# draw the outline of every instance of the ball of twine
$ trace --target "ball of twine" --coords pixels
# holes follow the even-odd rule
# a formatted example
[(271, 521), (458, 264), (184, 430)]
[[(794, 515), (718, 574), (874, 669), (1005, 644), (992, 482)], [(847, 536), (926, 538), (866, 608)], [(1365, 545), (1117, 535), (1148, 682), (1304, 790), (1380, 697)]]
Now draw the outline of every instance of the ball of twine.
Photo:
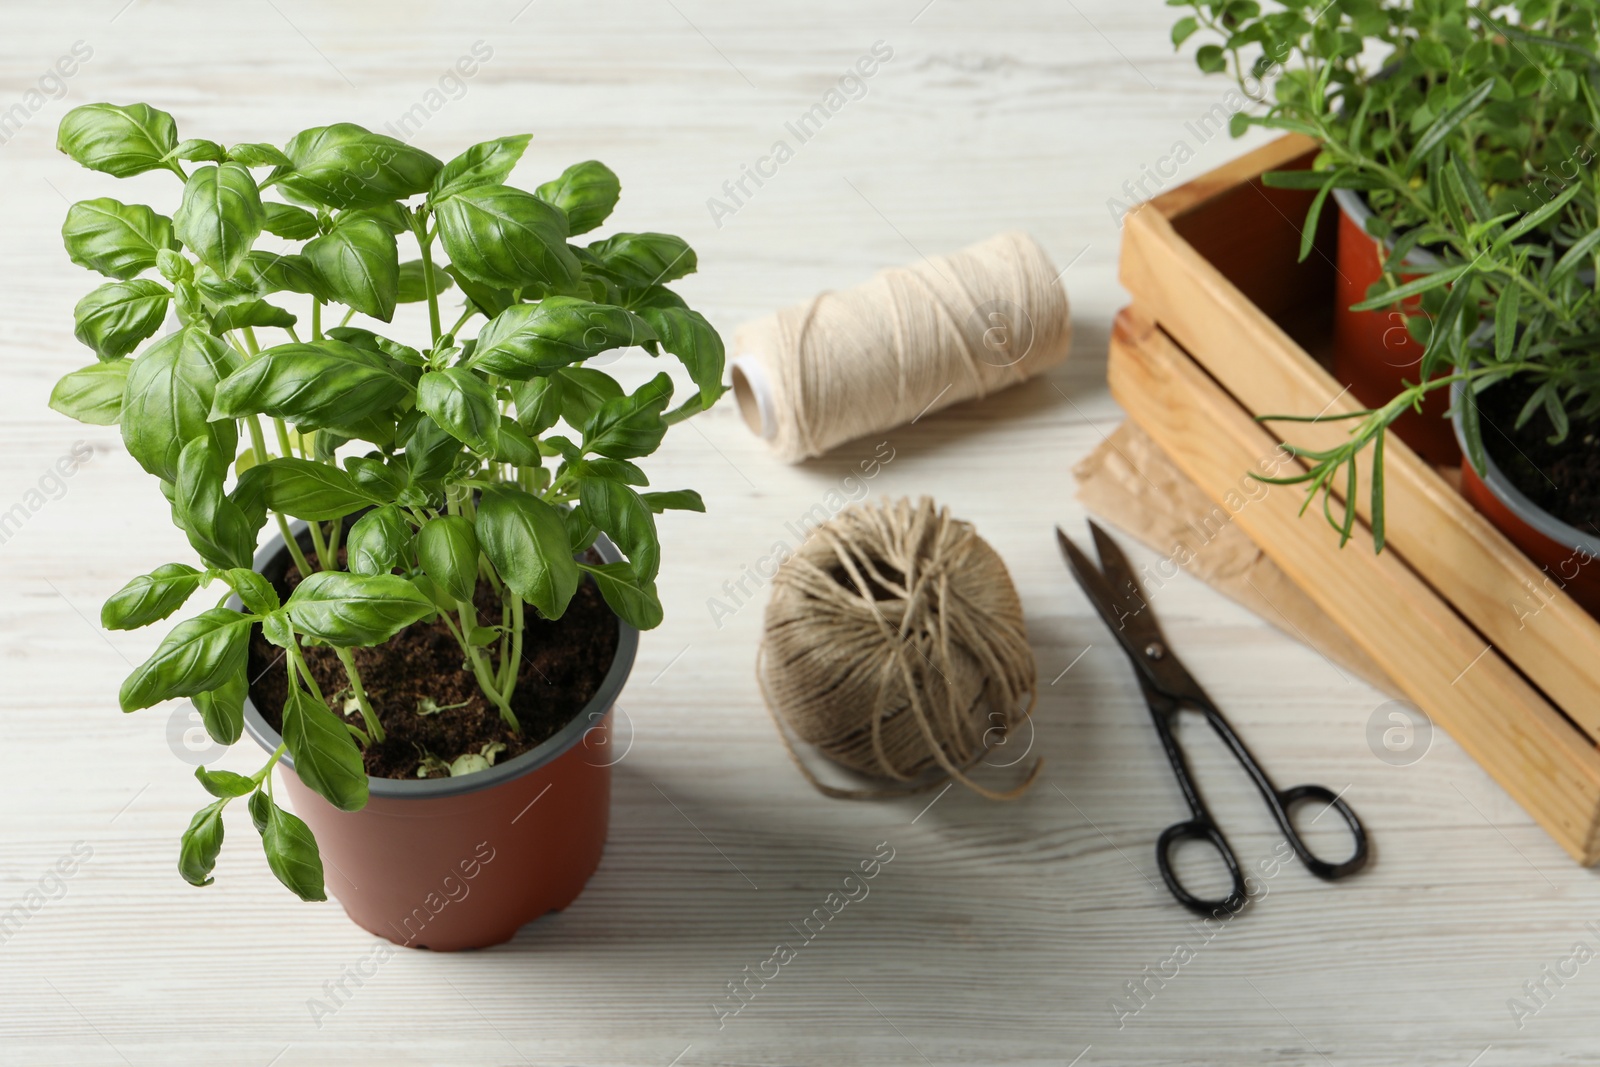
[[(758, 670), (767, 704), (797, 765), (819, 791), (841, 797), (889, 796), (924, 789), (951, 778), (987, 797), (1006, 800), (1023, 794), (1039, 772), (1037, 759), (1022, 783), (1009, 790), (993, 790), (967, 776), (984, 754), (1031, 714), (1036, 694), (1036, 666), (1027, 638), (1020, 601), (1003, 561), (971, 527), (926, 498), (848, 507), (817, 529), (774, 577)], [(824, 784), (810, 771), (789, 739), (789, 731), (839, 764), (862, 773), (908, 784), (892, 789), (845, 790)]]

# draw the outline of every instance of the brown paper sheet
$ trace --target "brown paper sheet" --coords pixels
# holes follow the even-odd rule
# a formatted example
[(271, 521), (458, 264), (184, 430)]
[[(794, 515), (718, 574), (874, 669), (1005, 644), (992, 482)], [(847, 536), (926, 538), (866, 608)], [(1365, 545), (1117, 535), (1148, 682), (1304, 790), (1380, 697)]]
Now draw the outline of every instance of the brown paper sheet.
[(1164, 556), (1161, 566), (1151, 571), (1156, 580), (1181, 568), (1322, 654), (1339, 668), (1394, 696), (1398, 691), (1379, 666), (1315, 605), (1276, 564), (1264, 555), (1223, 509), (1217, 506), (1178, 469), (1151, 438), (1131, 421), (1125, 421), (1107, 440), (1074, 468), (1080, 501), (1090, 510)]

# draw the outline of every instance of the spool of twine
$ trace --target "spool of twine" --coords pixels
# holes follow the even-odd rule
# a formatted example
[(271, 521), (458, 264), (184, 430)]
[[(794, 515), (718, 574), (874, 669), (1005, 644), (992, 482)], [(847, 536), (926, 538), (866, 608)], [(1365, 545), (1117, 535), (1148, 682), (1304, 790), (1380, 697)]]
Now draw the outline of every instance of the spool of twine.
[(1025, 233), (1008, 231), (952, 255), (882, 272), (857, 289), (823, 293), (810, 301), (742, 326), (736, 333), (730, 377), (744, 420), (789, 463), (817, 456), (846, 441), (914, 421), (926, 413), (963, 400), (979, 398), (1043, 372), (1067, 358), (1072, 330), (1067, 295), (1052, 261), (1035, 240)]
[[(767, 705), (796, 764), (811, 783), (827, 795), (852, 798), (891, 796), (922, 790), (952, 778), (990, 799), (1012, 799), (1027, 790), (1041, 769), (1037, 759), (1016, 787), (997, 791), (972, 780), (967, 773), (1031, 713), (1036, 697), (1036, 671), (1019, 599), (1003, 561), (972, 527), (926, 499), (850, 506), (815, 531), (774, 577), (757, 669)], [(824, 784), (809, 768), (790, 739), (790, 732), (834, 761), (859, 773), (903, 783), (899, 787), (849, 790)]]

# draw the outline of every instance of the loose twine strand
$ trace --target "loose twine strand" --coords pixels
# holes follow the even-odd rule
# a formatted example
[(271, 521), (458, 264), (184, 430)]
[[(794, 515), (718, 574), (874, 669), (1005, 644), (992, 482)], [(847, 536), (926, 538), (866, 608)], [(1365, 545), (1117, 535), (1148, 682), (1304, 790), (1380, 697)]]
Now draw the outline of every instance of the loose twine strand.
[(775, 431), (769, 443), (782, 459), (792, 462), (822, 454), (845, 441), (914, 421), (925, 413), (963, 400), (977, 399), (1038, 374), (1066, 359), (1071, 344), (1069, 302), (1055, 267), (1039, 244), (1028, 234), (1008, 231), (953, 254), (885, 271), (859, 287), (819, 296), (739, 328), (734, 351), (759, 363), (770, 386)]
[[(756, 669), (766, 703), (793, 760), (812, 785), (827, 795), (852, 799), (904, 795), (953, 779), (990, 799), (1013, 799), (1031, 787), (1042, 765), (1037, 759), (1016, 787), (997, 791), (972, 780), (968, 772), (1031, 715), (1036, 698), (1036, 666), (1026, 634), (1020, 601), (1002, 560), (970, 527), (924, 499), (848, 507), (818, 529), (775, 575)], [(906, 784), (886, 789), (843, 789), (823, 783), (804, 762), (789, 733), (845, 767)]]

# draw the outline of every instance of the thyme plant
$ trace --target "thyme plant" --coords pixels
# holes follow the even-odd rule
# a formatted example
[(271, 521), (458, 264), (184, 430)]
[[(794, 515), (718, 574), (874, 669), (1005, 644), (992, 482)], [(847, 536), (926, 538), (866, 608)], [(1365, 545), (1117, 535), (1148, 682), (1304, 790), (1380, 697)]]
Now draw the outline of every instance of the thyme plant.
[[(1347, 541), (1354, 527), (1360, 454), (1372, 448), (1370, 522), (1379, 551), (1384, 540), (1382, 450), (1387, 427), (1431, 390), (1464, 383), (1469, 397), (1514, 375), (1532, 379), (1533, 387), (1516, 426), (1544, 411), (1558, 443), (1574, 422), (1600, 417), (1600, 283), (1600, 222), (1596, 208), (1600, 182), (1592, 167), (1600, 134), (1600, 13), (1593, 5), (1533, 0), (1506, 3), (1430, 0), (1385, 4), (1375, 0), (1286, 0), (1267, 12), (1254, 0), (1177, 0), (1192, 11), (1172, 28), (1175, 45), (1203, 30), (1214, 38), (1196, 52), (1202, 71), (1231, 73), (1257, 106), (1233, 115), (1234, 135), (1256, 125), (1306, 134), (1323, 146), (1310, 170), (1267, 174), (1267, 185), (1315, 190), (1302, 233), (1301, 258), (1308, 256), (1326, 200), (1335, 187), (1360, 192), (1375, 211), (1367, 230), (1388, 245), (1381, 280), (1355, 310), (1399, 308), (1424, 352), (1414, 381), (1380, 407), (1335, 417), (1354, 421), (1347, 441), (1329, 450), (1289, 449), (1309, 462), (1306, 472), (1277, 481), (1306, 485), (1308, 506), (1320, 493), (1325, 515)], [(1477, 405), (1460, 405), (1467, 457), (1480, 474), (1486, 465)], [(1427, 263), (1412, 254), (1420, 248), (1433, 254)]]
[[(280, 746), (252, 776), (200, 767), (196, 776), (215, 800), (197, 812), (181, 840), (179, 870), (191, 884), (209, 885), (223, 838), (223, 810), (245, 796), (273, 873), (303, 899), (324, 899), (322, 862), (308, 827), (273, 801), (272, 768), (286, 752), (303, 782), (341, 810), (361, 809), (369, 796), (361, 749), (386, 736), (350, 649), (382, 644), (416, 621), (444, 620), (485, 697), (513, 732), (521, 730), (512, 706), (528, 611), (557, 620), (586, 575), (621, 619), (646, 630), (663, 619), (654, 584), (660, 555), (653, 515), (669, 508), (705, 510), (695, 491), (652, 492), (636, 460), (656, 450), (668, 426), (710, 406), (722, 392), (723, 344), (708, 322), (666, 286), (697, 269), (695, 253), (677, 236), (621, 232), (580, 245), (569, 240), (603, 224), (620, 197), (619, 178), (598, 161), (578, 163), (530, 193), (505, 183), (530, 141), (525, 134), (475, 144), (450, 161), (347, 122), (305, 130), (281, 146), (179, 138), (173, 117), (147, 104), (78, 106), (61, 120), (57, 147), (84, 166), (119, 178), (165, 170), (182, 186), (173, 214), (104, 197), (72, 205), (62, 231), (69, 258), (109, 279), (77, 303), (74, 332), (97, 360), (58, 382), (50, 406), (85, 423), (119, 426), (129, 454), (157, 480), (199, 562), (169, 562), (131, 581), (103, 605), (102, 624), (124, 630), (167, 619), (203, 588), (215, 603), (175, 626), (120, 688), (124, 712), (190, 697), (214, 741), (232, 745), (242, 733), (248, 643), (255, 627), (285, 654), (288, 680)], [(585, 359), (633, 345), (682, 360), (697, 390), (671, 409), (672, 380), (663, 372), (631, 393)], [(329, 645), (345, 668), (361, 725), (336, 715), (309, 670), (302, 647)], [(251, 567), (260, 534), (272, 521), (304, 578), (287, 599)], [(428, 335), (411, 343), (352, 322), (358, 314), (380, 329), (403, 303), (426, 304)], [(594, 565), (580, 557), (603, 531), (627, 559)], [(486, 622), (473, 602), (481, 580), (501, 602)], [(291, 533), (290, 518), (309, 523), (309, 555)], [(443, 303), (454, 289), (462, 302), (448, 326)]]

